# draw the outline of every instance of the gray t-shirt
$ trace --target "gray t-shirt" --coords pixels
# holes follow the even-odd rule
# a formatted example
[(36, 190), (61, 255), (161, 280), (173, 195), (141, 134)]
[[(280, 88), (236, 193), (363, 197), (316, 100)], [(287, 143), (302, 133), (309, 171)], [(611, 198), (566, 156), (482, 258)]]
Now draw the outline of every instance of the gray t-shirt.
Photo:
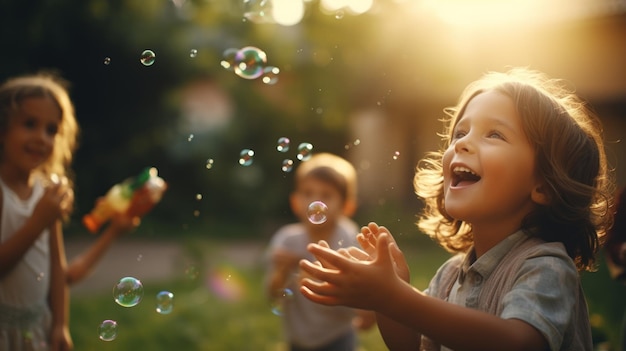
[[(298, 270), (295, 266), (286, 288), (292, 291), (294, 295), (283, 300), (282, 314), (284, 329), (288, 341), (292, 344), (302, 347), (312, 348), (322, 346), (349, 332), (354, 330), (352, 326), (352, 320), (355, 314), (353, 309), (341, 306), (327, 306), (315, 303), (304, 297), (299, 291)], [(308, 252), (306, 248), (311, 241), (305, 226), (299, 223), (284, 225), (275, 233), (270, 242), (267, 254), (268, 265), (272, 265), (270, 258), (273, 251), (277, 249), (288, 251), (301, 259), (315, 261), (315, 257)], [(343, 247), (358, 246), (356, 238), (359, 228), (352, 220), (344, 217), (340, 222), (331, 238), (327, 241), (332, 249), (338, 249)]]

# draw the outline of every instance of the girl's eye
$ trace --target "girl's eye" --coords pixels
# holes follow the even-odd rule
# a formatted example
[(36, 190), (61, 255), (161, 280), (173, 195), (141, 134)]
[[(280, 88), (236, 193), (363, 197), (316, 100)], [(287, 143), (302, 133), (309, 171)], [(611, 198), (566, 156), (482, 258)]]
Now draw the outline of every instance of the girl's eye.
[(500, 139), (504, 140), (505, 139), (503, 135), (499, 132), (495, 131), (493, 131), (488, 134), (489, 139), (490, 138), (493, 138)]
[(27, 119), (23, 121), (24, 128), (25, 127), (29, 129), (35, 128), (36, 124), (36, 122), (32, 119)]
[(459, 130), (455, 131), (454, 131), (452, 135), (453, 140), (459, 139), (465, 136), (466, 134), (466, 132)]
[(58, 126), (56, 125), (51, 125), (46, 128), (47, 135), (53, 136), (57, 134), (58, 132)]

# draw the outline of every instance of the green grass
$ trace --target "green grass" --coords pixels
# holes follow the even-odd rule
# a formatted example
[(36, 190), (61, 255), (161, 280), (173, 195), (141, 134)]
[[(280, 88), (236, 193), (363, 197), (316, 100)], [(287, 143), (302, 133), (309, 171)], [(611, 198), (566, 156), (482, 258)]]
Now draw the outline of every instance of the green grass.
[[(145, 289), (143, 300), (137, 306), (128, 308), (117, 305), (113, 299), (110, 291), (73, 297), (71, 307), (71, 330), (76, 350), (119, 350), (183, 350), (187, 351), (202, 350), (259, 350), (278, 351), (285, 350), (280, 327), (280, 317), (274, 315), (265, 299), (262, 287), (263, 268), (261, 264), (244, 267), (236, 262), (228, 262), (220, 253), (224, 243), (195, 239), (186, 241), (186, 258), (197, 263), (199, 268), (192, 274), (186, 274), (181, 268), (181, 276), (167, 282), (143, 284)], [(619, 319), (624, 309), (624, 302), (618, 302), (624, 291), (607, 277), (603, 269), (596, 273), (582, 275), (594, 325), (594, 335), (598, 341), (617, 342)], [(420, 289), (425, 288), (438, 267), (449, 255), (424, 237), (399, 238), (399, 243), (409, 261), (413, 285)], [(386, 350), (378, 330), (374, 329), (360, 333), (361, 350)], [(171, 314), (161, 315), (155, 311), (156, 294), (164, 289), (174, 293), (174, 309)], [(97, 329), (101, 322), (107, 318), (118, 322), (118, 334), (115, 340), (106, 342), (99, 339)], [(211, 281), (220, 283), (222, 290), (217, 290)]]

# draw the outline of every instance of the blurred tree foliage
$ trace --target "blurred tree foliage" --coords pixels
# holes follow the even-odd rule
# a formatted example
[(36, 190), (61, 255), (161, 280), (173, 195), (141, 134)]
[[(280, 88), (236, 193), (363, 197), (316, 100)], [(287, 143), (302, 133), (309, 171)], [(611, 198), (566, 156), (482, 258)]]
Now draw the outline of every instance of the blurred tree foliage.
[[(221, 0), (190, 1), (141, 0), (56, 0), (22, 1), (0, 0), (0, 23), (1, 34), (0, 79), (43, 70), (54, 70), (71, 83), (71, 94), (82, 130), (80, 144), (74, 163), (77, 189), (76, 222), (112, 184), (137, 173), (146, 166), (155, 166), (171, 188), (149, 218), (181, 228), (195, 226), (220, 228), (220, 223), (237, 223), (241, 235), (252, 235), (291, 216), (287, 203), (292, 174), (280, 171), (283, 158), (292, 158), (297, 166), (294, 149), (301, 142), (311, 142), (317, 151), (345, 152), (347, 113), (369, 94), (378, 94), (375, 75), (367, 74), (376, 63), (376, 49), (370, 46), (366, 23), (372, 20), (369, 15), (347, 16), (340, 21), (319, 11), (312, 1), (301, 24), (291, 27), (243, 21), (241, 1)], [(181, 111), (180, 91), (192, 81), (210, 81), (225, 93), (233, 107), (233, 114), (227, 125), (207, 131), (197, 132), (185, 125)], [(258, 80), (243, 80), (219, 65), (225, 49), (256, 45), (268, 54), (268, 64), (281, 68), (278, 84), (266, 85)], [(253, 165), (245, 168), (238, 164), (239, 150), (251, 148), (256, 153)], [(156, 64), (146, 68), (138, 60), (144, 48), (156, 52)], [(291, 150), (284, 154), (276, 152), (276, 139), (287, 135), (292, 141)], [(208, 158), (215, 160), (210, 170), (205, 167)], [(190, 49), (197, 49), (197, 57), (190, 58)]]

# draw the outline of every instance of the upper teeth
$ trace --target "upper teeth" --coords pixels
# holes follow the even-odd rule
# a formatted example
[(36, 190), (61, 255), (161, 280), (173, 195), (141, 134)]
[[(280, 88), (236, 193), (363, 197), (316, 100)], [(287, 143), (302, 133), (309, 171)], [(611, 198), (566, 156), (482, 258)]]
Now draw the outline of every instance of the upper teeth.
[(458, 173), (462, 172), (466, 172), (471, 174), (477, 176), (477, 174), (473, 172), (473, 171), (468, 168), (461, 166), (456, 166), (455, 168), (454, 166), (453, 172)]

